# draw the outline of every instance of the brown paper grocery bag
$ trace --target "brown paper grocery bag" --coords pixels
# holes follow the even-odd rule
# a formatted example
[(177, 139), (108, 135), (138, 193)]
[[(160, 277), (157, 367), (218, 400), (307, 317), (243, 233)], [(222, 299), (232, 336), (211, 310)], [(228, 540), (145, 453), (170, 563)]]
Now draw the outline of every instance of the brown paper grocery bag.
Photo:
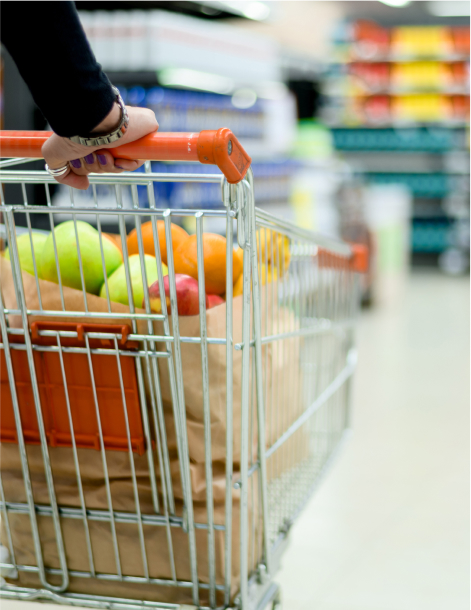
[[(135, 583), (89, 578), (71, 577), (67, 592), (169, 603), (192, 604), (191, 588), (185, 587), (143, 582)], [(166, 527), (145, 525), (144, 532), (149, 578), (171, 579)], [(133, 524), (117, 523), (116, 529), (122, 573), (128, 576), (144, 577), (143, 562), (137, 527)], [(86, 572), (90, 571), (90, 567), (82, 522), (76, 519), (62, 519), (61, 523), (68, 569)], [(96, 573), (116, 575), (117, 571), (112, 539), (109, 523), (89, 520), (89, 528)], [(24, 514), (10, 514), (10, 525), (18, 565), (36, 565), (29, 516)], [(175, 567), (178, 581), (191, 581), (187, 535), (179, 528), (171, 528)], [(49, 517), (39, 516), (38, 521), (44, 562), (47, 568), (60, 568), (52, 521)], [(239, 584), (239, 528), (240, 516), (238, 503), (234, 503), (232, 539), (232, 569), (231, 596), (236, 594)], [(206, 530), (197, 529), (196, 534), (197, 562), (199, 582), (209, 583), (208, 570), (208, 543)], [(215, 530), (215, 573), (217, 585), (224, 585), (224, 532)], [(20, 571), (18, 579), (9, 581), (17, 586), (43, 588), (36, 573)], [(206, 522), (206, 511), (204, 506), (195, 504), (195, 516), (198, 522)], [(209, 605), (208, 590), (200, 588), (200, 605)], [(224, 505), (218, 504), (214, 506), (216, 520), (224, 515)], [(48, 574), (47, 579), (50, 584), (60, 584), (60, 577)], [(222, 592), (218, 591), (218, 606), (223, 604)], [(182, 509), (180, 503), (177, 507), (180, 514)], [(259, 540), (256, 547), (262, 547)], [(253, 569), (253, 560), (249, 567)], [(250, 529), (249, 538), (252, 546)]]
[[(130, 583), (112, 583), (100, 580), (73, 578), (68, 591), (181, 603), (190, 602), (192, 592), (183, 588), (150, 584), (138, 586)], [(106, 458), (113, 511), (135, 513), (136, 509), (129, 454), (116, 451), (106, 451)], [(78, 449), (78, 460), (85, 504), (88, 510), (109, 510), (101, 454), (93, 450)], [(49, 452), (57, 502), (63, 508), (81, 506), (75, 467), (71, 448), (50, 448)], [(166, 527), (145, 525), (144, 536), (150, 578), (171, 579), (172, 573)], [(122, 573), (128, 576), (145, 576), (137, 524), (116, 523), (116, 529)], [(81, 519), (61, 518), (61, 526), (69, 570), (90, 571), (84, 526)], [(18, 446), (3, 443), (1, 453), (1, 465), (5, 497), (9, 502), (26, 503), (26, 497)], [(117, 574), (117, 569), (110, 523), (88, 520), (95, 570), (107, 574)], [(29, 516), (10, 512), (8, 517), (17, 563), (37, 566)], [(46, 506), (50, 504), (40, 447), (27, 445), (29, 470), (35, 503)], [(177, 580), (191, 580), (188, 538), (181, 528), (171, 527), (170, 532)], [(155, 515), (152, 500), (149, 471), (146, 457), (132, 454), (138, 485), (139, 505), (142, 515)], [(43, 558), (47, 568), (60, 568), (52, 518), (41, 515), (38, 520)], [(222, 464), (213, 467), (214, 519), (216, 525), (225, 525), (225, 469)], [(239, 492), (233, 488), (232, 569), (232, 591), (237, 591), (239, 580)], [(197, 487), (198, 481), (204, 481), (204, 475), (197, 472), (200, 466), (192, 464), (194, 518), (196, 523), (207, 524), (205, 496)], [(207, 530), (196, 529), (198, 577), (201, 582), (209, 583)], [(217, 584), (224, 585), (224, 531), (215, 530), (215, 564)], [(256, 525), (248, 531), (249, 537), (260, 550), (261, 546), (259, 523), (257, 516), (258, 497), (249, 496), (249, 522)], [(15, 583), (25, 586), (38, 586), (38, 577), (34, 574), (21, 572)], [(176, 516), (182, 516), (183, 504), (176, 489)], [(163, 514), (162, 497), (159, 492), (160, 510), (159, 514)], [(251, 570), (259, 557), (251, 557)], [(158, 476), (157, 485), (161, 493), (161, 481)], [(7, 538), (4, 531), (1, 539), (6, 542)]]
[[(300, 362), (301, 338), (294, 336), (262, 345), (262, 365), (266, 428), (266, 443), (267, 449), (301, 413), (304, 406), (301, 401), (302, 373)], [(181, 343), (183, 381), (190, 462), (204, 465), (205, 455), (203, 413), (203, 386), (200, 344)], [(215, 463), (226, 459), (226, 346), (210, 344), (208, 348), (209, 402), (211, 426), (211, 458)], [(275, 306), (278, 287), (276, 283), (261, 289), (262, 335), (273, 335), (296, 331), (300, 327), (297, 319), (288, 309)], [(236, 469), (240, 461), (242, 370), (242, 351), (233, 350), (233, 415), (231, 423), (233, 430), (233, 458)], [(170, 384), (167, 359), (158, 359), (159, 378), (163, 401), (168, 449), (174, 459), (178, 459)], [(17, 307), (10, 262), (0, 256), (0, 275), (2, 294), (5, 306), (11, 310)], [(226, 333), (226, 306), (221, 305), (206, 312), (207, 332), (209, 338), (224, 338)], [(62, 310), (59, 285), (39, 279), (42, 307), (51, 310)], [(257, 421), (255, 403), (255, 383), (251, 355), (251, 438), (250, 449), (253, 461), (257, 460)], [(39, 310), (39, 303), (36, 279), (24, 271), (22, 275), (26, 304), (29, 310)], [(179, 317), (179, 332), (182, 337), (200, 337), (200, 316)], [(233, 299), (233, 344), (242, 342), (242, 296)], [(74, 311), (84, 311), (84, 297), (81, 291), (63, 287), (65, 308)], [(88, 312), (107, 313), (107, 300), (87, 293)], [(123, 313), (123, 318), (118, 320), (96, 319), (102, 323), (131, 324), (130, 319), (125, 317), (130, 308), (117, 303), (110, 303), (113, 313)], [(205, 482), (199, 479), (202, 468), (192, 479), (203, 495)], [(21, 318), (10, 314), (10, 326), (21, 326)], [(147, 334), (147, 323), (138, 320), (138, 333)], [(173, 485), (181, 486), (177, 468), (173, 468)], [(154, 325), (154, 333), (163, 335), (163, 324), (157, 321)], [(148, 378), (145, 374), (147, 390), (147, 409), (151, 403)], [(78, 321), (74, 318), (60, 317), (61, 321)], [(30, 322), (45, 318), (30, 316)], [(158, 345), (157, 349), (165, 351), (165, 345)], [(171, 315), (169, 319), (171, 333), (173, 331)], [(291, 457), (285, 464), (291, 463)]]
[[(263, 390), (265, 398), (267, 427), (267, 447), (280, 435), (283, 426), (289, 425), (297, 416), (293, 405), (298, 403), (297, 397), (301, 387), (299, 359), (300, 341), (298, 336), (279, 342), (268, 343), (262, 347)], [(205, 463), (203, 424), (203, 387), (201, 345), (181, 342), (183, 383), (190, 459), (197, 463)], [(209, 398), (212, 460), (226, 460), (226, 346), (210, 344), (208, 350)], [(276, 283), (271, 291), (262, 291), (262, 328), (271, 333), (297, 329), (297, 319), (286, 309), (272, 306), (277, 292)], [(242, 351), (233, 350), (233, 459), (237, 465), (240, 461), (242, 373)], [(206, 311), (207, 333), (209, 338), (226, 338), (226, 309), (225, 304)], [(16, 298), (9, 261), (0, 256), (1, 288), (5, 306), (9, 309), (16, 309)], [(159, 377), (167, 421), (173, 420), (172, 401), (167, 359), (159, 359)], [(44, 280), (38, 280), (43, 309), (62, 310), (58, 285)], [(39, 310), (39, 302), (35, 277), (23, 271), (22, 275), (27, 309)], [(200, 316), (179, 317), (179, 332), (182, 337), (200, 337)], [(84, 311), (84, 297), (81, 291), (63, 287), (65, 308), (72, 311)], [(233, 344), (240, 343), (242, 339), (242, 296), (233, 299)], [(86, 294), (89, 312), (107, 313), (107, 300), (91, 294)], [(111, 303), (112, 313), (123, 313), (123, 319), (95, 319), (103, 323), (132, 324), (125, 316), (130, 308), (117, 303)], [(175, 428), (170, 424), (168, 431), (168, 446), (176, 449)], [(256, 451), (256, 415), (253, 407), (252, 423), (255, 427), (251, 447), (252, 452)], [(138, 333), (147, 334), (147, 324), (143, 321), (137, 321)], [(10, 326), (21, 327), (21, 321), (18, 316), (10, 315)], [(163, 323), (154, 322), (154, 334), (163, 335)], [(51, 317), (30, 316), (30, 322)], [(61, 321), (77, 321), (76, 318), (61, 317)], [(255, 381), (252, 376), (251, 385), (254, 389)], [(159, 345), (158, 349), (165, 350), (165, 345)], [(150, 404), (148, 383), (147, 399)], [(169, 320), (172, 333), (172, 316)]]
[[(136, 583), (90, 578), (71, 577), (67, 592), (165, 603), (192, 604), (192, 588), (143, 582)], [(142, 556), (136, 525), (118, 523), (116, 527), (122, 573), (128, 576), (144, 577)], [(169, 568), (168, 549), (165, 527), (144, 526), (147, 559), (150, 578), (172, 578)], [(82, 522), (74, 519), (62, 519), (62, 526), (68, 569), (88, 572), (90, 569)], [(116, 575), (116, 564), (109, 524), (93, 521), (89, 525), (95, 568), (98, 573)], [(13, 514), (10, 524), (13, 531), (13, 542), (18, 550), (16, 558), (22, 565), (36, 565), (29, 519), (25, 514)], [(179, 582), (191, 580), (187, 537), (180, 528), (172, 528), (175, 564)], [(57, 549), (51, 518), (39, 517), (38, 521), (44, 561), (47, 567), (59, 568)], [(200, 582), (208, 582), (207, 553), (207, 533), (203, 530), (197, 530), (196, 535), (198, 574)], [(215, 531), (216, 544), (215, 548), (217, 585), (223, 584), (224, 542), (222, 532)], [(37, 574), (21, 571), (18, 579), (9, 581), (17, 586), (43, 588)], [(200, 589), (200, 604), (209, 605), (208, 590)], [(61, 583), (60, 577), (48, 574), (47, 581), (57, 585)], [(218, 591), (218, 606), (223, 603), (222, 595)], [(235, 580), (232, 595), (236, 592), (237, 584)], [(234, 551), (238, 548), (235, 539)]]

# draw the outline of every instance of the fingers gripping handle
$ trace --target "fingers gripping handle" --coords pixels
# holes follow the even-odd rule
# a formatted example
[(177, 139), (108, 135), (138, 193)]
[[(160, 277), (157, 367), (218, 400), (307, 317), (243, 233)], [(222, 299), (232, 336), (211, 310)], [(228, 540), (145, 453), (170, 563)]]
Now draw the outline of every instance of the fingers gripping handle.
[[(218, 130), (209, 130), (196, 133), (161, 133), (155, 132), (133, 142), (112, 148), (107, 149), (115, 158), (166, 161), (198, 161), (205, 164), (216, 164), (231, 185), (240, 182), (244, 177), (251, 163), (251, 159), (232, 132), (225, 127)], [(0, 131), (0, 157), (17, 157), (42, 158), (41, 148), (52, 132)]]

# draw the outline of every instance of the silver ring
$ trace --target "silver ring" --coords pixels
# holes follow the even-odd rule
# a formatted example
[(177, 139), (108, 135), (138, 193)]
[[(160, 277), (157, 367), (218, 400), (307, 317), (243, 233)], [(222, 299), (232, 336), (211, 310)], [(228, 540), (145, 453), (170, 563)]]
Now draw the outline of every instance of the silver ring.
[(52, 176), (54, 177), (58, 177), (62, 176), (68, 172), (70, 168), (69, 169), (69, 164), (57, 169), (52, 169), (46, 164), (45, 163), (45, 168), (48, 173)]

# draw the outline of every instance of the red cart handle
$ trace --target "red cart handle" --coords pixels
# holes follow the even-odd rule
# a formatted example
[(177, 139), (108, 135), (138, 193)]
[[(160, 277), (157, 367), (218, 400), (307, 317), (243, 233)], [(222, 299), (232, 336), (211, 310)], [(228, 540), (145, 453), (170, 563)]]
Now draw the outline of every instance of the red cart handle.
[[(240, 182), (244, 177), (251, 163), (251, 159), (232, 132), (225, 127), (218, 130), (208, 130), (197, 133), (161, 133), (155, 132), (133, 142), (112, 148), (106, 148), (115, 158), (163, 161), (198, 161), (205, 164), (215, 164), (222, 171), (229, 183), (234, 184)], [(53, 132), (37, 131), (0, 131), (0, 157), (15, 157), (42, 158), (41, 147)]]
[[(77, 323), (72, 322), (50, 321), (38, 321), (32, 322), (30, 326), (32, 339), (37, 342), (42, 338), (38, 332), (46, 330), (55, 331), (71, 331), (77, 333), (77, 341), (82, 344), (85, 344), (84, 333), (100, 333), (121, 334), (122, 338), (118, 342), (121, 347), (137, 348), (139, 343), (128, 341), (128, 336), (130, 333), (130, 327), (127, 325), (117, 324), (85, 323), (81, 322)], [(105, 339), (100, 339), (102, 344), (108, 343), (112, 345), (111, 340)]]

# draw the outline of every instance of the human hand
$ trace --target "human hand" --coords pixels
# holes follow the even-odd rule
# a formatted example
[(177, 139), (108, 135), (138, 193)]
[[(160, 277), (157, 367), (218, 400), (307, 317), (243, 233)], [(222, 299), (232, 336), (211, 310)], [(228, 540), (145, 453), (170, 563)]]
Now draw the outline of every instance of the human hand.
[[(144, 161), (114, 158), (108, 149), (132, 142), (150, 133), (157, 131), (158, 125), (154, 112), (148, 109), (126, 106), (129, 117), (129, 124), (126, 134), (116, 142), (101, 147), (91, 147), (73, 143), (70, 139), (59, 136), (53, 133), (44, 144), (42, 148), (42, 154), (48, 166), (52, 169), (57, 169), (63, 167), (69, 162), (69, 171), (63, 175), (54, 178), (60, 183), (85, 191), (89, 187), (88, 173), (120, 173), (124, 171), (133, 171), (143, 165)], [(117, 128), (121, 118), (121, 111), (119, 105), (115, 104), (107, 117), (91, 133), (108, 133)]]

